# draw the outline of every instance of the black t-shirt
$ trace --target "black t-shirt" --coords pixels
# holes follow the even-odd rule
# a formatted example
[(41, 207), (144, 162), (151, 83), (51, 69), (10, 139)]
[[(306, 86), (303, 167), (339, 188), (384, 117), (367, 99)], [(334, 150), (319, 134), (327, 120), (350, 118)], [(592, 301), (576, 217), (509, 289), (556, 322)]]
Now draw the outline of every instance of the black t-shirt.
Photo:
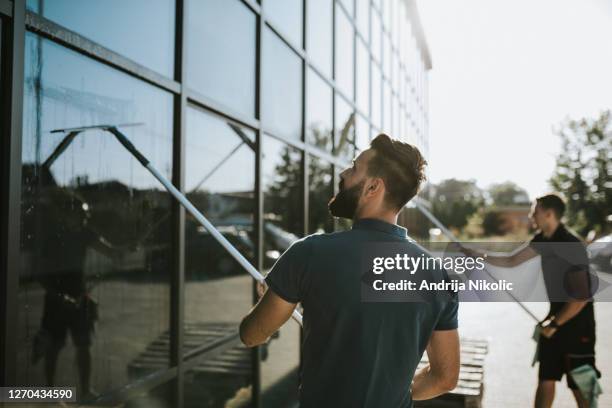
[(354, 223), (352, 230), (330, 234), (311, 235), (294, 243), (278, 260), (266, 278), (267, 284), (277, 295), (292, 303), (302, 302), (303, 310), (303, 337), (299, 395), (301, 407), (412, 407), (410, 387), (414, 373), (433, 331), (457, 329), (457, 301), (436, 302), (370, 303), (361, 301), (361, 271), (359, 249), (371, 243), (392, 243), (406, 246), (406, 251), (417, 256), (425, 251), (408, 238), (405, 228), (374, 219), (361, 219)]
[(561, 326), (555, 336), (567, 344), (572, 344), (578, 341), (583, 341), (587, 338), (594, 342), (595, 336), (595, 326), (592, 293), (593, 288), (596, 284), (594, 277), (590, 274), (588, 256), (585, 246), (580, 239), (569, 231), (563, 224), (559, 224), (552, 236), (547, 239), (541, 232), (534, 236), (530, 243), (530, 247), (540, 254), (544, 281), (550, 302), (550, 308), (548, 316), (556, 315), (570, 299), (590, 300), (586, 306), (573, 318)]

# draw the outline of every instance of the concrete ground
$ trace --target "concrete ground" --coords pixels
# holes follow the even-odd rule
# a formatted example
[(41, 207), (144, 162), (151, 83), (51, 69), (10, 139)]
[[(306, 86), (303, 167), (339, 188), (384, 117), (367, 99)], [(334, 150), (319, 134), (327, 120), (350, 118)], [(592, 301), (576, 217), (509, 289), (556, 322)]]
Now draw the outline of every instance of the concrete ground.
[[(533, 327), (533, 321), (520, 307), (512, 303), (462, 303), (460, 307), (460, 332), (462, 336), (487, 338), (489, 342), (489, 351), (485, 366), (485, 387), (482, 407), (487, 408), (520, 408), (532, 406), (537, 383), (537, 366), (530, 367), (536, 344), (531, 338)], [(612, 408), (612, 324), (612, 302), (607, 303), (596, 303), (595, 308), (597, 324), (597, 365), (603, 375), (600, 381), (604, 391), (599, 400), (599, 408)], [(554, 408), (576, 407), (574, 399), (564, 380), (558, 384)], [(527, 306), (539, 316), (545, 317), (548, 307), (547, 303), (528, 303)]]

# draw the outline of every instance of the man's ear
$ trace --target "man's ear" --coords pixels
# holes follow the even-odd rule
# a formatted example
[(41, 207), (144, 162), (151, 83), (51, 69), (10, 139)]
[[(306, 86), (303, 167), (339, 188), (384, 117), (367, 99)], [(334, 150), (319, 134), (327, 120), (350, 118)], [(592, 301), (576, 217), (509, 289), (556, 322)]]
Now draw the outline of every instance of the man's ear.
[(382, 179), (380, 178), (370, 178), (366, 183), (366, 187), (364, 190), (364, 195), (372, 197), (382, 192), (384, 192), (384, 183)]

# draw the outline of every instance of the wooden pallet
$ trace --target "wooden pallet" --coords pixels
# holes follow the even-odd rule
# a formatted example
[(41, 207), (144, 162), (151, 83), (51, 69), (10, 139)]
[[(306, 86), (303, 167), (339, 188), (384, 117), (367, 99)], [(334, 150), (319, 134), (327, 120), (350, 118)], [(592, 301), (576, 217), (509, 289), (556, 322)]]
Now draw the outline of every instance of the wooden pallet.
[[(243, 346), (237, 336), (234, 340), (215, 348), (213, 352), (185, 374), (185, 401), (199, 401), (206, 407), (205, 401), (213, 405), (217, 402), (226, 401), (238, 395), (247, 393), (251, 378), (251, 357), (250, 350)], [(443, 408), (480, 408), (482, 399), (485, 357), (488, 351), (488, 341), (469, 338), (461, 338), (461, 365), (458, 385), (454, 390), (432, 400), (415, 402), (415, 408), (426, 408), (430, 407)], [(128, 364), (128, 376), (133, 380), (167, 367), (169, 363), (169, 332), (164, 332), (155, 340), (134, 360)], [(210, 344), (237, 333), (236, 323), (215, 322), (187, 324), (184, 331), (184, 345), (186, 353), (196, 348)], [(417, 367), (423, 367), (428, 363), (426, 354)]]
[[(484, 365), (485, 357), (488, 352), (488, 342), (484, 340), (468, 338), (461, 338), (461, 364), (458, 384), (455, 389), (448, 393), (428, 401), (415, 401), (415, 408), (427, 408), (431, 407), (442, 408), (480, 408), (482, 399), (484, 376)], [(418, 369), (424, 366), (428, 363), (426, 354), (418, 365)]]

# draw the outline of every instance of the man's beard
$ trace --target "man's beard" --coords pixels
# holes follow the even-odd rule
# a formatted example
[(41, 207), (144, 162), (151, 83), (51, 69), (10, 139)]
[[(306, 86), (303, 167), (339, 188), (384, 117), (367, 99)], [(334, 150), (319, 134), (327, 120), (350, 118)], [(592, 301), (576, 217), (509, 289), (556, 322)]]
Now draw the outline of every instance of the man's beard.
[(356, 211), (358, 203), (365, 181), (363, 180), (355, 186), (345, 189), (343, 186), (343, 182), (340, 183), (340, 190), (330, 201), (327, 205), (332, 216), (342, 218), (353, 219)]

